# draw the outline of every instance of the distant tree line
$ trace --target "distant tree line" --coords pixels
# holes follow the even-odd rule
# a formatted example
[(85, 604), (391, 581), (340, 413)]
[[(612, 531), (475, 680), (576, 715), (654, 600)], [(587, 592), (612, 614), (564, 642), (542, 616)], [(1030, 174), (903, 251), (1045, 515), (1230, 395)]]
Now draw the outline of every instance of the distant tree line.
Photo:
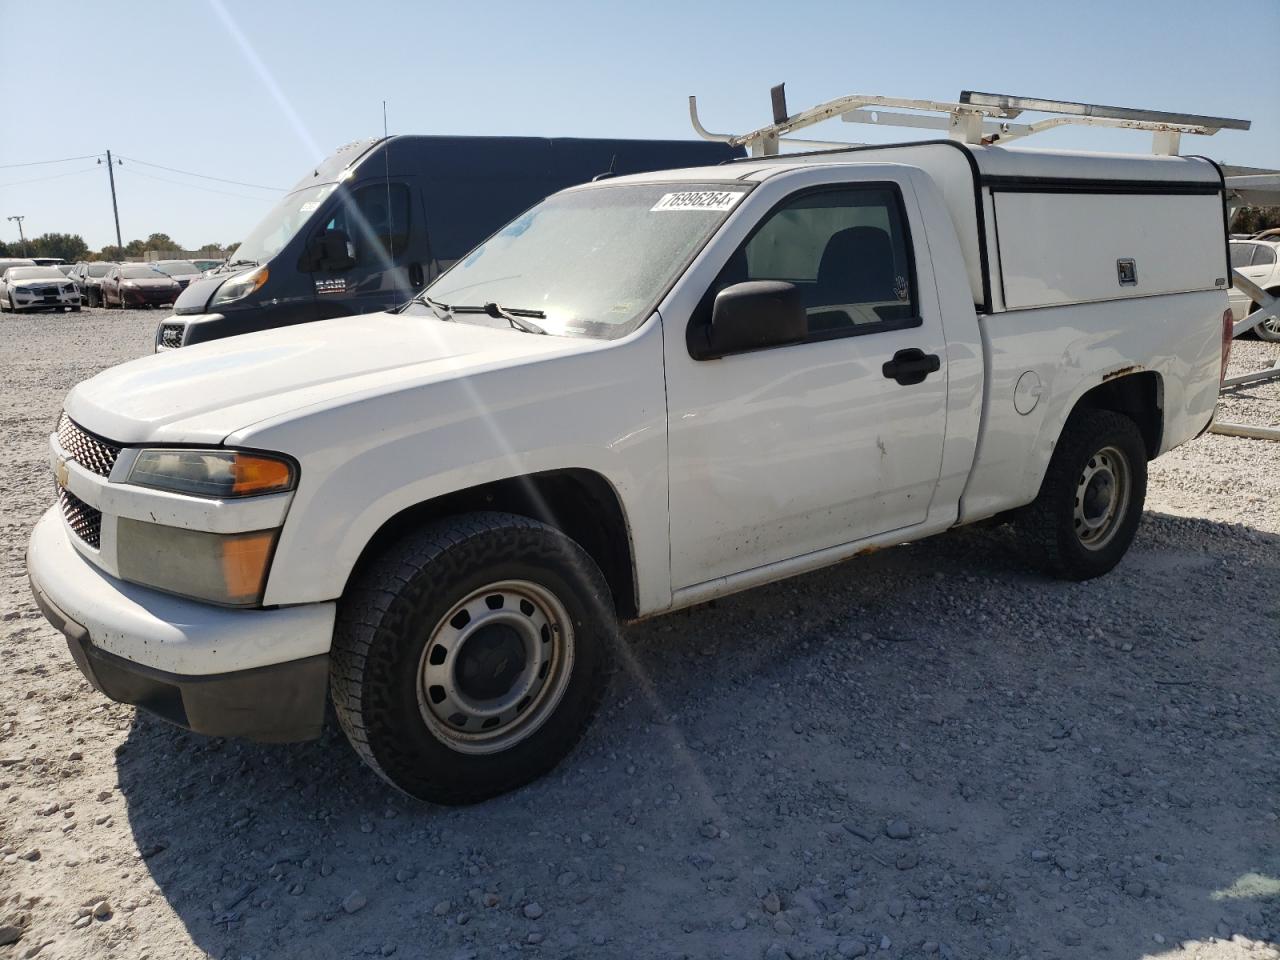
[[(105, 246), (100, 251), (92, 251), (81, 235), (76, 234), (56, 233), (46, 233), (40, 236), (27, 238), (24, 245), (19, 241), (0, 241), (0, 257), (57, 257), (71, 262), (101, 260), (145, 259), (149, 252), (161, 252), (188, 249), (165, 233), (153, 233), (144, 240), (134, 239), (121, 248), (113, 244)], [(215, 256), (220, 256), (236, 244), (208, 243), (194, 249), (201, 252), (209, 252)]]
[(1280, 207), (1243, 206), (1237, 210), (1231, 224), (1231, 233), (1253, 234), (1269, 228), (1280, 227)]

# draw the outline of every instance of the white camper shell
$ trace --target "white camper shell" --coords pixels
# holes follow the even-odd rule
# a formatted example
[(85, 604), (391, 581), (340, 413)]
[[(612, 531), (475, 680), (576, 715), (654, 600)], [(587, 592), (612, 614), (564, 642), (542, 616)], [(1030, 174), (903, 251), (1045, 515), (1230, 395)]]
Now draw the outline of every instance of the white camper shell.
[(919, 167), (937, 184), (955, 226), (977, 310), (983, 313), (1228, 288), (1229, 267), (1225, 242), (1224, 184), (1217, 165), (1203, 158), (1079, 153), (974, 145), (947, 140), (881, 147), (859, 147), (775, 157), (776, 162), (893, 162)]

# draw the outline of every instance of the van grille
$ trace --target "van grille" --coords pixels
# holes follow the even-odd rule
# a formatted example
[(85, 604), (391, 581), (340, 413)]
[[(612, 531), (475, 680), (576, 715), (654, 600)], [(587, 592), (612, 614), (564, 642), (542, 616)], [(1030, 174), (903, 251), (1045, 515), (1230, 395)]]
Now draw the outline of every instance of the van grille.
[(87, 544), (96, 549), (100, 548), (101, 522), (102, 516), (101, 512), (85, 503), (65, 488), (59, 488), (59, 501), (65, 520), (75, 534)]
[(57, 431), (58, 443), (71, 458), (92, 472), (104, 477), (108, 477), (122, 450), (121, 446), (113, 444), (86, 431), (63, 413), (59, 420)]
[(183, 337), (185, 329), (185, 324), (167, 324), (160, 325), (159, 346), (166, 348), (178, 348), (182, 346)]

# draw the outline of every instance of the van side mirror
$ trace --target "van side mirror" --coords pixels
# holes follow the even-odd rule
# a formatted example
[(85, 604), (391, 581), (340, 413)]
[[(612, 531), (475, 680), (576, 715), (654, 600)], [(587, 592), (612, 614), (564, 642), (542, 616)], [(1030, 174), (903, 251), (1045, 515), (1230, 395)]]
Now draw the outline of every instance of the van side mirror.
[(356, 262), (354, 245), (344, 231), (337, 229), (323, 231), (313, 237), (306, 246), (299, 268), (305, 271), (325, 270), (342, 271), (352, 268)]
[(691, 356), (697, 360), (715, 359), (730, 354), (801, 342), (808, 336), (808, 321), (800, 291), (794, 284), (781, 281), (750, 281), (730, 285), (715, 296), (710, 325), (697, 333), (691, 330), (688, 345)]

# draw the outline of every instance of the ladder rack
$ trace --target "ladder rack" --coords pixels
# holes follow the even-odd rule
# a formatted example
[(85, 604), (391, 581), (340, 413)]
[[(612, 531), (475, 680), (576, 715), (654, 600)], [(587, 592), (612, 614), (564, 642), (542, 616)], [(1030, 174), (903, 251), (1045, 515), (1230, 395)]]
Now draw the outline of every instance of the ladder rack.
[[(777, 156), (782, 143), (805, 147), (837, 147), (857, 145), (843, 142), (782, 139), (788, 134), (837, 117), (852, 123), (946, 130), (952, 139), (975, 145), (1004, 144), (1060, 126), (1073, 125), (1143, 130), (1153, 133), (1152, 152), (1158, 155), (1178, 155), (1181, 134), (1211, 135), (1222, 129), (1249, 130), (1250, 122), (1245, 120), (967, 91), (962, 92), (958, 102), (937, 101), (867, 95), (850, 95), (829, 101), (792, 115), (787, 112), (784, 83), (771, 88), (773, 123), (742, 135), (712, 134), (701, 124), (695, 96), (689, 96), (690, 119), (697, 134), (705, 139), (747, 147), (752, 156)], [(1012, 123), (1025, 111), (1053, 115), (1029, 122)]]

